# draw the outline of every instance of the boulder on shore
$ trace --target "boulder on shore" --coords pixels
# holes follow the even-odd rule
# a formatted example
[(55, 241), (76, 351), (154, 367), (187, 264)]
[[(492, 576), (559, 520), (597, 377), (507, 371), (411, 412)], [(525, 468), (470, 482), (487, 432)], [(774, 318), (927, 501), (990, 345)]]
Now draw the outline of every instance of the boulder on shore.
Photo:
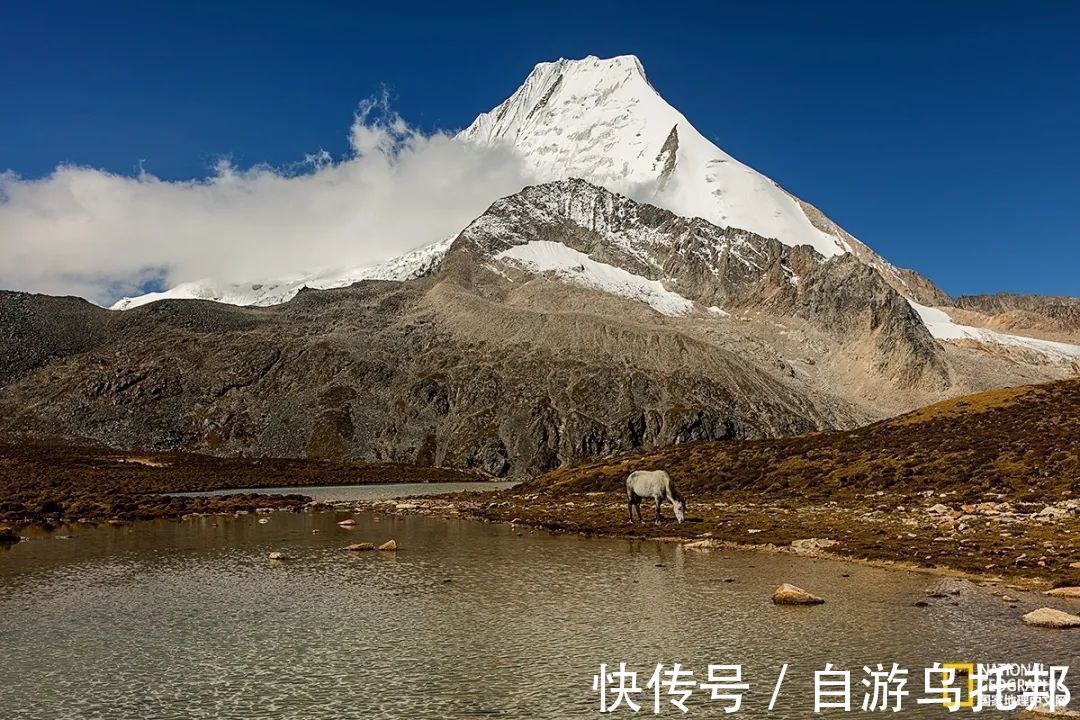
[(790, 584), (784, 583), (777, 588), (772, 597), (772, 603), (777, 604), (810, 605), (825, 603), (824, 599), (814, 595), (800, 588)]
[(704, 539), (696, 541), (688, 542), (683, 545), (684, 549), (701, 550), (705, 550), (714, 549), (720, 546), (720, 543), (712, 539)]
[(1080, 586), (1065, 586), (1045, 591), (1043, 594), (1047, 596), (1075, 599), (1080, 599)]
[(372, 543), (362, 542), (364, 543), (349, 544), (345, 549), (349, 551), (370, 551), (375, 549), (375, 547)]
[(813, 553), (828, 549), (839, 544), (839, 542), (835, 540), (827, 538), (808, 538), (792, 541), (790, 545), (793, 550), (798, 553)]
[(378, 550), (383, 551), (396, 551), (398, 548), (395, 540), (391, 539), (378, 547)]
[(270, 560), (287, 560), (291, 558), (288, 555), (282, 552), (274, 551), (275, 552), (270, 552), (268, 556)]
[(1023, 622), (1028, 625), (1038, 627), (1061, 629), (1080, 627), (1080, 617), (1060, 610), (1044, 607), (1025, 614), (1022, 618)]

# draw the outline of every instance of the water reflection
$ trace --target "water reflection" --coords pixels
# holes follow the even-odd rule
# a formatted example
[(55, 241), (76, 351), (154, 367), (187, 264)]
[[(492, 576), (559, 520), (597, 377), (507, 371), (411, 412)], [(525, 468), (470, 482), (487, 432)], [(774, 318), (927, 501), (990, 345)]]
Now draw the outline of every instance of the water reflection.
[(306, 495), (323, 502), (340, 502), (381, 500), (416, 495), (432, 496), (469, 491), (490, 491), (508, 489), (519, 483), (511, 481), (493, 481), (487, 482), (402, 483), (389, 484), (329, 486), (250, 488), (202, 492), (180, 493), (176, 495), (195, 497), (247, 493), (280, 494), (295, 493)]
[[(656, 662), (679, 661), (703, 674), (707, 663), (744, 663), (744, 677), (752, 684), (739, 717), (804, 718), (810, 714), (812, 672), (829, 662), (860, 673), (863, 664), (898, 662), (912, 667), (912, 701), (903, 714), (930, 717), (942, 712), (913, 706), (922, 685), (920, 668), (936, 660), (1078, 662), (1080, 642), (1075, 631), (1042, 631), (1019, 625), (1018, 617), (1046, 599), (1024, 592), (1016, 609), (971, 583), (949, 582), (959, 592), (922, 609), (912, 605), (941, 579), (804, 558), (737, 552), (699, 553), (653, 542), (559, 536), (463, 520), (358, 514), (355, 529), (339, 528), (340, 513), (276, 513), (263, 525), (255, 515), (153, 522), (125, 527), (76, 527), (24, 542), (0, 554), (0, 673), (0, 718), (426, 718), (494, 715), (543, 718), (598, 717), (590, 684), (600, 662), (625, 662), (646, 674)], [(787, 580), (825, 596), (829, 603), (818, 608), (776, 607), (767, 601), (774, 587)], [(344, 544), (397, 539), (399, 553), (348, 553)], [(780, 665), (792, 665), (776, 712), (764, 712)], [(692, 717), (723, 716), (700, 692), (691, 699)], [(295, 558), (285, 563), (266, 559), (276, 549)]]

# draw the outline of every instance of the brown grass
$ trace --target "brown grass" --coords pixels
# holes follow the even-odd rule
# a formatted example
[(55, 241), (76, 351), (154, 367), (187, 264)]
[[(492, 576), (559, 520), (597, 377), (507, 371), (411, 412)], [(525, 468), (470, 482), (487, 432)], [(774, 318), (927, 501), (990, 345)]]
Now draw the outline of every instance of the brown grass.
[(268, 501), (266, 496), (249, 496), (215, 500), (169, 497), (162, 494), (259, 487), (384, 484), (398, 482), (428, 482), (478, 480), (476, 476), (459, 470), (392, 464), (350, 464), (308, 460), (261, 458), (220, 458), (205, 455), (137, 453), (54, 442), (0, 443), (0, 522), (47, 522), (81, 519), (131, 519), (179, 515), (187, 512), (224, 511), (271, 505), (298, 505), (308, 498), (294, 494), (289, 501)]
[(1002, 389), (957, 398), (852, 431), (810, 434), (786, 439), (736, 442), (707, 442), (674, 446), (558, 469), (528, 484), (531, 489), (541, 488), (553, 492), (586, 492), (618, 488), (630, 469), (665, 468), (682, 488), (695, 492), (749, 491), (771, 494), (795, 493), (813, 499), (837, 498), (849, 493), (883, 490), (902, 496), (926, 491), (955, 492), (962, 498), (981, 499), (988, 493), (1001, 493), (1013, 500), (1044, 501), (1080, 493), (1080, 377), (1050, 384)]

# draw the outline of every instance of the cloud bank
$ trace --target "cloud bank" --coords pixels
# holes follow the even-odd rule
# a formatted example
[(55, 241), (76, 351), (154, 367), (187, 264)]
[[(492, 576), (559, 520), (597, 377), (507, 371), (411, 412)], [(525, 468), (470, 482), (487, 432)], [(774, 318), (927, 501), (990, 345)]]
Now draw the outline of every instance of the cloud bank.
[(350, 131), (351, 155), (336, 161), (323, 151), (308, 156), (297, 171), (260, 166), (241, 170), (222, 160), (206, 180), (165, 181), (146, 173), (128, 177), (86, 167), (62, 166), (42, 180), (24, 180), (9, 172), (0, 175), (0, 288), (77, 295), (106, 306), (121, 296), (137, 294), (149, 283), (167, 286), (208, 277), (229, 283), (281, 277), (326, 268), (350, 268), (374, 264), (438, 240), (462, 228), (497, 198), (515, 192), (531, 181), (519, 158), (508, 148), (481, 147), (456, 141), (448, 133), (420, 133), (389, 109), (385, 97), (362, 103)]

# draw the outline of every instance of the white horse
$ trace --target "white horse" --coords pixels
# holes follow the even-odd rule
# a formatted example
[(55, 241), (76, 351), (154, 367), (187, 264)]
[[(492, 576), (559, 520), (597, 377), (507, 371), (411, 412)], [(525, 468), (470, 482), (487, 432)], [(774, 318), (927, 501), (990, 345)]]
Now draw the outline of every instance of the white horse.
[(639, 522), (643, 522), (641, 514), (640, 504), (643, 498), (653, 498), (655, 502), (655, 522), (659, 524), (661, 517), (661, 505), (664, 500), (669, 500), (672, 504), (676, 518), (679, 523), (684, 522), (686, 504), (683, 498), (676, 489), (670, 477), (664, 470), (655, 471), (634, 471), (628, 475), (626, 482), (629, 522), (634, 523), (633, 511), (636, 507)]

